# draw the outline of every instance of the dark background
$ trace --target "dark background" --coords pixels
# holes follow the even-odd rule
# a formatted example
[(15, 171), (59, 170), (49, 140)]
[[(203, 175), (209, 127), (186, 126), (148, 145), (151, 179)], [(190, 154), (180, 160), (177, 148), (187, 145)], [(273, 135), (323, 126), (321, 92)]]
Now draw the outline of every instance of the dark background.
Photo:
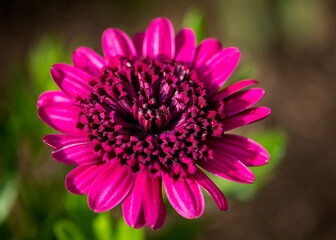
[[(46, 33), (61, 34), (66, 43), (76, 42), (76, 46), (83, 44), (101, 53), (100, 37), (105, 28), (116, 27), (124, 30), (131, 36), (137, 31), (145, 30), (153, 18), (160, 16), (168, 17), (173, 23), (176, 31), (180, 29), (183, 17), (190, 7), (196, 6), (204, 12), (208, 36), (217, 38), (227, 46), (238, 46), (242, 52), (241, 64), (248, 63), (257, 68), (256, 78), (267, 93), (261, 104), (272, 108), (272, 115), (259, 125), (264, 128), (273, 127), (284, 129), (288, 135), (287, 151), (272, 179), (259, 193), (254, 199), (248, 202), (233, 202), (226, 214), (211, 208), (205, 212), (203, 230), (193, 238), (202, 239), (336, 239), (336, 153), (336, 33), (336, 1), (318, 0), (235, 0), (194, 1), (190, 0), (148, 1), (135, 0), (111, 1), (65, 1), (19, 0), (0, 2), (0, 96), (2, 109), (9, 105), (11, 80), (8, 70), (13, 62), (18, 61), (23, 64), (31, 46)], [(33, 172), (22, 157), (14, 164), (18, 164), (23, 178)], [(12, 217), (7, 226), (14, 231), (17, 219)], [(20, 205), (15, 205), (14, 214), (18, 214)], [(2, 148), (11, 140), (5, 139)], [(31, 81), (22, 77), (24, 81)]]

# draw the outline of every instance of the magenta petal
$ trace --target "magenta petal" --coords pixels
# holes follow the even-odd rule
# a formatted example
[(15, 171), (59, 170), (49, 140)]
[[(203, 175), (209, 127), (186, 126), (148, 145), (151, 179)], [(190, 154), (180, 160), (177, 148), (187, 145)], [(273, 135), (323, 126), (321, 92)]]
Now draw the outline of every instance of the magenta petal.
[(106, 164), (102, 164), (98, 165), (87, 165), (79, 166), (73, 169), (67, 176), (65, 180), (65, 186), (67, 190), (71, 193), (76, 194), (88, 194), (90, 187), (92, 183), (95, 179), (97, 175), (101, 173), (108, 165)]
[(213, 159), (203, 160), (198, 161), (198, 165), (208, 171), (216, 175), (236, 182), (245, 183), (252, 183), (255, 179), (253, 174), (251, 170), (246, 167), (243, 163), (234, 157), (228, 154), (223, 147), (221, 141), (217, 138), (211, 138), (207, 140), (207, 144), (213, 151)]
[(86, 137), (82, 138), (59, 134), (50, 134), (43, 137), (43, 141), (49, 146), (55, 149), (58, 148), (63, 147), (63, 146), (75, 143), (85, 142), (87, 139)]
[(253, 80), (244, 80), (233, 84), (217, 92), (212, 96), (212, 100), (214, 100), (215, 101), (224, 99), (229, 96), (233, 94), (242, 89), (258, 83), (257, 81)]
[(222, 50), (210, 59), (200, 68), (198, 72), (200, 80), (204, 82), (205, 86), (208, 88), (210, 97), (212, 95), (220, 89), (233, 72), (237, 65), (240, 57), (240, 53), (238, 49), (234, 47), (230, 47)]
[(269, 153), (259, 144), (251, 139), (236, 135), (226, 134), (219, 140), (214, 140), (220, 142), (221, 147), (224, 151), (238, 159), (247, 166), (258, 166), (266, 164), (270, 158)]
[(189, 65), (193, 63), (194, 58), (196, 49), (196, 38), (194, 33), (192, 29), (187, 28), (183, 28), (177, 35), (175, 39), (176, 49), (176, 53), (175, 60), (177, 61), (181, 61)]
[(143, 44), (145, 33), (136, 33), (133, 38), (133, 43), (135, 47), (137, 54), (138, 57), (141, 57), (143, 52)]
[(204, 200), (202, 192), (200, 186), (194, 181), (187, 178), (183, 179), (175, 180), (167, 174), (163, 174), (162, 177), (165, 191), (168, 199), (171, 204), (178, 213), (182, 216), (189, 219), (200, 217), (203, 213), (204, 209)]
[(269, 115), (271, 112), (269, 108), (263, 107), (259, 107), (255, 108), (251, 108), (229, 118), (225, 118), (222, 122), (223, 126), (223, 130), (226, 131), (231, 130), (238, 127), (243, 126), (262, 119)]
[(146, 223), (144, 216), (143, 209), (143, 176), (143, 172), (139, 172), (138, 176), (136, 178), (133, 188), (126, 198), (124, 200), (122, 203), (122, 208), (125, 221), (128, 225), (135, 228), (139, 228), (143, 227)]
[(38, 110), (38, 115), (42, 121), (43, 121), (51, 127), (60, 132), (67, 134), (71, 136), (77, 136), (82, 137), (88, 134), (82, 131), (82, 130), (77, 128), (77, 125), (81, 108), (73, 104), (66, 103), (60, 104), (54, 104), (50, 104), (42, 106)]
[(99, 174), (91, 185), (88, 195), (88, 203), (90, 208), (96, 212), (101, 212), (106, 211), (111, 209), (120, 203), (128, 194), (132, 188), (134, 183), (134, 177), (129, 170), (118, 163), (116, 163), (108, 167)]
[(164, 224), (166, 220), (166, 209), (164, 204), (162, 200), (162, 207), (160, 207), (160, 210), (158, 219), (156, 223), (153, 227), (154, 230), (160, 229)]
[(91, 49), (84, 47), (78, 47), (74, 52), (72, 56), (72, 59), (74, 66), (83, 70), (93, 76), (99, 74), (100, 70), (106, 63), (103, 57), (102, 57)]
[(75, 99), (79, 96), (84, 97), (89, 96), (91, 89), (89, 82), (92, 77), (87, 73), (80, 69), (63, 63), (53, 65), (51, 71), (51, 75), (53, 79), (58, 86), (62, 90), (69, 96)]
[(126, 33), (118, 29), (110, 29), (112, 28), (105, 30), (102, 37), (102, 43), (104, 55), (106, 59), (108, 59), (115, 56), (130, 57), (131, 55), (136, 56), (136, 51), (132, 41), (131, 40)]
[(213, 199), (220, 210), (224, 211), (228, 210), (228, 203), (225, 197), (218, 187), (214, 184), (208, 176), (199, 169), (197, 169), (196, 173), (191, 175), (190, 177), (196, 182), (204, 188), (209, 194)]
[(100, 163), (101, 161), (101, 157), (94, 151), (92, 143), (88, 142), (82, 142), (80, 143), (74, 143), (58, 148), (52, 152), (52, 156), (55, 160), (66, 164), (73, 165), (84, 165)]
[(70, 98), (65, 94), (61, 91), (48, 91), (41, 94), (38, 99), (38, 105), (37, 103), (38, 108), (39, 108), (44, 105), (52, 103), (61, 103), (59, 104), (66, 103), (72, 103), (72, 99)]
[(228, 98), (224, 100), (225, 111), (226, 113), (226, 117), (229, 117), (245, 110), (250, 107), (256, 103), (264, 96), (265, 92), (263, 89), (259, 88), (255, 88), (253, 89), (245, 90), (234, 94), (232, 95)]
[(216, 39), (210, 38), (202, 41), (196, 50), (196, 54), (193, 67), (196, 71), (197, 70), (205, 64), (206, 62), (220, 51), (223, 49), (223, 48), (220, 42), (219, 43)]
[(142, 189), (143, 193), (143, 209), (146, 222), (149, 227), (153, 229), (158, 229), (162, 227), (165, 221), (166, 217), (166, 211), (164, 203), (162, 198), (161, 183), (161, 177), (153, 177), (148, 175), (147, 171), (144, 171), (143, 180), (143, 185)]
[(171, 23), (168, 19), (164, 18), (157, 18), (152, 21), (145, 34), (143, 46), (143, 57), (150, 56), (158, 60), (173, 59), (175, 54), (175, 50), (174, 31), (173, 27)]

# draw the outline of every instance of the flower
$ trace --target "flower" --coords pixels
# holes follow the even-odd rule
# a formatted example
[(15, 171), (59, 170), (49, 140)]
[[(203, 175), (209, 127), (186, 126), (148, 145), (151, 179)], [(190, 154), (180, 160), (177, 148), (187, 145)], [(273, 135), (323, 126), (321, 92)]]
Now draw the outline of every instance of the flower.
[(137, 33), (132, 40), (120, 29), (108, 29), (103, 33), (102, 42), (105, 59), (90, 49), (83, 47), (76, 49), (72, 56), (73, 66), (61, 63), (53, 65), (50, 75), (62, 91), (51, 91), (43, 93), (38, 100), (38, 115), (47, 125), (64, 134), (53, 134), (44, 136), (44, 142), (54, 149), (52, 155), (54, 159), (65, 164), (78, 165), (66, 177), (65, 184), (67, 191), (76, 194), (88, 194), (88, 206), (96, 212), (107, 211), (121, 203), (125, 221), (130, 226), (140, 228), (147, 224), (150, 228), (157, 229), (163, 226), (166, 216), (166, 211), (162, 196), (162, 183), (169, 202), (180, 215), (186, 218), (196, 218), (202, 215), (204, 208), (204, 200), (201, 187), (205, 189), (214, 200), (220, 210), (228, 210), (227, 200), (219, 189), (201, 169), (230, 180), (242, 183), (252, 183), (255, 177), (248, 167), (266, 164), (270, 156), (264, 148), (252, 140), (244, 137), (226, 133), (230, 130), (259, 120), (270, 114), (270, 109), (263, 107), (249, 108), (263, 97), (265, 91), (259, 88), (243, 89), (257, 83), (253, 80), (244, 80), (219, 90), (234, 70), (240, 57), (239, 49), (233, 47), (225, 48), (215, 39), (206, 39), (197, 48), (194, 32), (190, 29), (184, 28), (175, 36), (171, 22), (164, 18), (155, 18), (145, 33)]

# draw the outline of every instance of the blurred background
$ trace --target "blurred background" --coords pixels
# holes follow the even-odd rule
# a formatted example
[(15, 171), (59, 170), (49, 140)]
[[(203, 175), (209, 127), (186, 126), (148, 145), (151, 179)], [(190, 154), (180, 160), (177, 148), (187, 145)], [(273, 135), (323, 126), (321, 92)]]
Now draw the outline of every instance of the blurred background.
[[(173, 0), (167, 1), (147, 0), (102, 0), (80, 1), (7, 0), (0, 3), (0, 137), (0, 239), (108, 240), (169, 239), (336, 239), (336, 137), (336, 80), (336, 0)], [(166, 225), (158, 231), (130, 229), (123, 221), (119, 207), (103, 214), (94, 214), (88, 208), (85, 196), (70, 195), (64, 188), (64, 178), (72, 168), (56, 162), (50, 156), (51, 151), (42, 143), (42, 136), (53, 131), (37, 118), (36, 99), (43, 91), (56, 89), (49, 72), (51, 65), (57, 62), (70, 62), (73, 50), (79, 46), (88, 46), (101, 54), (101, 34), (108, 27), (120, 28), (132, 36), (139, 31), (144, 31), (153, 19), (159, 16), (168, 17), (174, 24), (175, 32), (186, 26), (194, 28), (198, 41), (208, 37), (216, 37), (226, 46), (238, 46), (243, 53), (238, 68), (231, 78), (230, 83), (247, 78), (256, 78), (267, 92), (260, 104), (272, 108), (272, 115), (262, 122), (241, 128), (239, 133), (252, 138), (264, 145), (271, 154), (270, 163), (263, 167), (251, 168), (256, 175), (256, 183), (249, 185), (235, 184), (225, 180), (214, 179), (229, 200), (230, 207), (228, 212), (219, 212), (211, 199), (207, 199), (205, 213), (201, 218), (194, 220), (184, 220), (169, 205)]]

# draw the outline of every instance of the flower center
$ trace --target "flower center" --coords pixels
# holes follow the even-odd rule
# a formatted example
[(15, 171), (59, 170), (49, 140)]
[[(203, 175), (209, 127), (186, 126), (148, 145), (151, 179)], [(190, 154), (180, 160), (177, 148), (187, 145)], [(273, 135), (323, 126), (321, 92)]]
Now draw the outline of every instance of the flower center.
[(173, 60), (162, 62), (156, 61), (148, 57), (144, 59), (127, 59), (119, 57), (110, 58), (108, 66), (103, 67), (100, 75), (93, 78), (90, 84), (93, 90), (88, 98), (79, 99), (79, 103), (83, 109), (77, 126), (87, 132), (96, 152), (101, 156), (103, 161), (117, 161), (126, 166), (133, 172), (148, 170), (150, 174), (157, 175), (164, 171), (177, 178), (186, 176), (195, 172), (197, 160), (212, 158), (212, 153), (204, 143), (207, 135), (222, 135), (221, 124), (216, 119), (217, 115), (223, 113), (224, 106), (218, 101), (216, 109), (210, 109), (207, 96), (207, 91), (203, 85), (198, 79), (197, 74), (187, 66)]

